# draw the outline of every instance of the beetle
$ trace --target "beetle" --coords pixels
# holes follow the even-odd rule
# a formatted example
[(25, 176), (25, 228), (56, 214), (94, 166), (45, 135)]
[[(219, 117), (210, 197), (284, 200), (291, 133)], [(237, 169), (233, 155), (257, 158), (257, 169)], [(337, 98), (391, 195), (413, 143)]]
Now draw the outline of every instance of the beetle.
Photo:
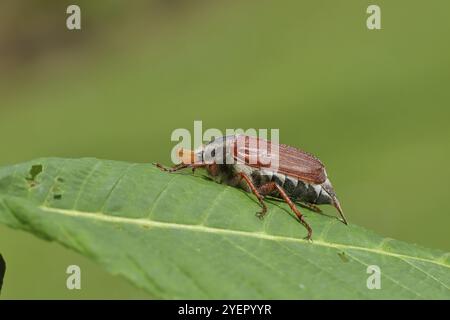
[(216, 138), (207, 144), (194, 151), (183, 149), (178, 150), (177, 154), (182, 162), (172, 167), (168, 168), (158, 163), (153, 164), (165, 172), (173, 172), (190, 167), (193, 172), (198, 168), (204, 168), (211, 177), (217, 181), (235, 187), (239, 187), (254, 194), (263, 209), (257, 213), (258, 218), (263, 218), (268, 210), (264, 200), (266, 196), (274, 197), (285, 201), (308, 232), (306, 239), (310, 240), (312, 236), (312, 229), (296, 206), (295, 202), (301, 202), (307, 207), (317, 212), (322, 212), (316, 205), (325, 204), (332, 204), (337, 210), (343, 223), (348, 224), (322, 162), (315, 156), (297, 148), (282, 144), (277, 144), (261, 138), (243, 135), (230, 135)]

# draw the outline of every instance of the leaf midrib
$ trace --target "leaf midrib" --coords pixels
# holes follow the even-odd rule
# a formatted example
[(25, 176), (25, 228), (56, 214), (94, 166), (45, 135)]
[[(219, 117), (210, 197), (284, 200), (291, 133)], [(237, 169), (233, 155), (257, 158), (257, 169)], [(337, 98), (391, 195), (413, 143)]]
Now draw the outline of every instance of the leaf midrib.
[(147, 218), (143, 219), (139, 218), (131, 218), (107, 215), (100, 213), (81, 211), (70, 209), (65, 209), (53, 208), (45, 206), (39, 206), (39, 209), (52, 213), (60, 214), (68, 216), (84, 218), (113, 223), (121, 223), (146, 227), (150, 227), (170, 229), (175, 229), (216, 234), (222, 234), (249, 237), (259, 239), (283, 242), (294, 242), (309, 245), (313, 245), (337, 249), (343, 249), (358, 250), (372, 253), (382, 255), (394, 257), (402, 260), (407, 259), (415, 260), (434, 264), (450, 269), (450, 265), (435, 260), (385, 251), (381, 249), (360, 247), (351, 245), (327, 242), (320, 240), (315, 240), (311, 242), (303, 239), (268, 234), (261, 232), (250, 232), (246, 231), (225, 229), (209, 227), (201, 224), (195, 225), (166, 222), (151, 220)]

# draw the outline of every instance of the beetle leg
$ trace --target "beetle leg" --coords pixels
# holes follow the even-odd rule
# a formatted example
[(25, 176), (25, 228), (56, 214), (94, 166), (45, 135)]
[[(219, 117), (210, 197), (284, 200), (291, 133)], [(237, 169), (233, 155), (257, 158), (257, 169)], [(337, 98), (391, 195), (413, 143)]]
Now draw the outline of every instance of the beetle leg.
[(194, 172), (196, 168), (204, 167), (206, 165), (202, 164), (185, 164), (181, 163), (172, 167), (166, 167), (158, 163), (153, 163), (153, 165), (154, 165), (163, 171), (170, 172), (170, 173), (183, 169), (188, 168), (192, 168), (193, 172)]
[(265, 203), (264, 202), (264, 198), (258, 191), (249, 177), (245, 174), (241, 172), (240, 174), (239, 172), (240, 182), (243, 178), (253, 193), (257, 198), (262, 207), (262, 209), (261, 211), (256, 213), (256, 216), (261, 219), (264, 217), (267, 211), (267, 207)]
[(153, 165), (154, 165), (163, 171), (168, 172), (172, 172), (186, 168), (187, 166), (181, 163), (172, 167), (166, 167), (158, 163), (153, 163)]
[(276, 183), (274, 182), (269, 182), (259, 187), (258, 190), (262, 196), (264, 196), (268, 195), (275, 190), (276, 190)]
[(314, 204), (305, 202), (301, 202), (300, 205), (305, 207), (317, 213), (322, 213), (322, 211), (319, 207)]
[(308, 223), (305, 221), (304, 217), (286, 193), (283, 188), (274, 182), (269, 182), (259, 188), (259, 189), (263, 194), (267, 194), (271, 192), (276, 189), (277, 189), (280, 195), (290, 207), (302, 224), (307, 230), (308, 234), (306, 238), (307, 240), (311, 240), (312, 232), (312, 230)]
[(307, 230), (308, 234), (306, 238), (307, 240), (311, 240), (312, 232), (312, 230), (308, 223), (305, 221), (303, 216), (301, 213), (292, 201), (288, 196), (282, 187), (277, 184), (276, 183), (276, 187), (283, 198), (288, 204), (293, 212), (295, 213), (297, 217), (303, 225)]
[(263, 198), (271, 193), (275, 190), (276, 190), (276, 183), (274, 182), (270, 182), (263, 185), (258, 188), (258, 191)]

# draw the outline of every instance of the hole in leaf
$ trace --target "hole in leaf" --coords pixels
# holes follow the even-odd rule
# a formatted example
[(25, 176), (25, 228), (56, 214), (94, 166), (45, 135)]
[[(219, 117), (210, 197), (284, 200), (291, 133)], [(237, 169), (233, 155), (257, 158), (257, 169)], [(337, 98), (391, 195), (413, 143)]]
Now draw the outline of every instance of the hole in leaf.
[(29, 176), (26, 177), (26, 179), (31, 187), (33, 187), (37, 185), (38, 184), (36, 180), (37, 176), (43, 171), (43, 166), (39, 164), (38, 165), (34, 165), (30, 168), (29, 172)]
[(61, 200), (63, 196), (63, 192), (58, 186), (54, 186), (51, 191), (53, 195), (53, 199), (57, 200)]

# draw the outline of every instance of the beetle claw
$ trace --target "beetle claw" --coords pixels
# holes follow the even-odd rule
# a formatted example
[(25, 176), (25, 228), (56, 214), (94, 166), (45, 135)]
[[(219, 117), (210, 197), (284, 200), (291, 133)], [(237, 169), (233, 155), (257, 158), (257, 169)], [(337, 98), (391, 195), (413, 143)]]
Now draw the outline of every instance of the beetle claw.
[(170, 169), (169, 169), (158, 163), (152, 163), (152, 165), (153, 165), (160, 169), (161, 170), (166, 172), (170, 172)]
[(311, 235), (309, 235), (303, 238), (303, 239), (308, 241), (309, 243), (313, 243), (313, 241), (311, 237)]
[(265, 212), (263, 211), (258, 211), (260, 212), (256, 212), (256, 218), (257, 216), (260, 220), (264, 220), (263, 219), (265, 216)]

